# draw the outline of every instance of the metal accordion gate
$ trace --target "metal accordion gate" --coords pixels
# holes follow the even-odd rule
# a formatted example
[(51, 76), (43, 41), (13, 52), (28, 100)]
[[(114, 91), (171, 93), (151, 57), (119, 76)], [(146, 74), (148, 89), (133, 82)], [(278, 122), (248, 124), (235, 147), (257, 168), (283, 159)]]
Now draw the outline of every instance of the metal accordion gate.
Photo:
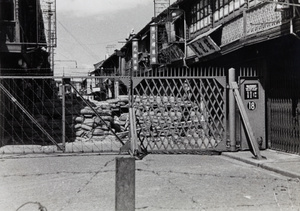
[(137, 127), (138, 143), (150, 153), (209, 153), (222, 151), (226, 151), (226, 78), (223, 69), (210, 69), (192, 68), (188, 69), (182, 68), (170, 68), (165, 71), (156, 75), (148, 76), (137, 76), (133, 77), (133, 104), (135, 112)]

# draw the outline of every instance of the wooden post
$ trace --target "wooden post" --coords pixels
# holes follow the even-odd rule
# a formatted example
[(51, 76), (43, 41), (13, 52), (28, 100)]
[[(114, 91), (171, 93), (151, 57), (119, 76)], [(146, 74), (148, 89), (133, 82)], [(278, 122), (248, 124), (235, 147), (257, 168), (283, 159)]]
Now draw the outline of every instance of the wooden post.
[(231, 84), (230, 82), (230, 87), (233, 92), (235, 98), (239, 109), (240, 113), (248, 135), (252, 148), (254, 156), (256, 156), (256, 158), (260, 160), (263, 158), (260, 153), (259, 147), (254, 135), (249, 119), (243, 104), (242, 99), (238, 91), (238, 86), (236, 82), (232, 82)]
[(133, 157), (130, 157), (126, 158), (116, 158), (116, 173), (115, 194), (115, 210), (118, 211), (134, 211), (135, 209), (135, 158)]

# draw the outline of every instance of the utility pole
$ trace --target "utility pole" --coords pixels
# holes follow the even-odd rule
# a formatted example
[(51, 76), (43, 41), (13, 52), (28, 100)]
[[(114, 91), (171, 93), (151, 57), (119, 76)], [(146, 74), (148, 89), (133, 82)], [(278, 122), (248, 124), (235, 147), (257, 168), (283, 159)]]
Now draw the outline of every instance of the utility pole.
[(51, 25), (51, 19), (53, 15), (53, 13), (51, 9), (51, 6), (52, 2), (47, 2), (48, 6), (47, 15), (48, 13), (48, 48), (49, 58), (49, 62), (51, 66), (51, 70), (53, 73), (54, 69), (53, 71), (53, 66), (52, 59), (53, 61), (52, 52), (53, 54), (52, 47), (52, 41), (51, 36), (52, 38)]
[(56, 13), (55, 15), (56, 7), (56, 0), (50, 0), (46, 2), (43, 3), (46, 3), (47, 7), (44, 11), (46, 15), (45, 19), (48, 23), (47, 28), (47, 51), (49, 54), (49, 60), (51, 71), (54, 72), (54, 47), (56, 47)]

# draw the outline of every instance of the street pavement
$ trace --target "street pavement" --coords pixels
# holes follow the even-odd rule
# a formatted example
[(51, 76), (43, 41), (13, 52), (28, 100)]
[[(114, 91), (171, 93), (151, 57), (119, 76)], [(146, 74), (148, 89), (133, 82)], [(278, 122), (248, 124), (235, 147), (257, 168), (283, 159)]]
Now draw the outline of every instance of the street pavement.
[[(300, 156), (268, 150), (261, 152), (268, 159), (260, 160), (253, 159), (250, 151), (240, 152), (227, 152), (220, 155), (148, 155), (142, 160), (136, 160), (135, 204), (136, 210), (150, 211), (199, 210), (219, 211), (228, 210), (251, 210), (300, 211), (300, 182), (299, 171)], [(86, 211), (101, 210), (106, 211), (115, 210), (115, 189), (116, 157), (128, 157), (119, 155), (79, 154), (51, 154), (17, 155), (0, 155), (0, 211), (36, 211), (41, 207), (49, 211)]]

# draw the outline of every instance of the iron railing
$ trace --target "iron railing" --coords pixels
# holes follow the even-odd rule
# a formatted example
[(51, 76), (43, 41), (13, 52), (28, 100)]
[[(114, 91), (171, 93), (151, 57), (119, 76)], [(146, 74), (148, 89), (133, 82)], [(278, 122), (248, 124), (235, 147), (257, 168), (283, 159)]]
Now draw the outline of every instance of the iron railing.
[(299, 101), (294, 104), (292, 99), (269, 99), (268, 105), (269, 107), (269, 136), (270, 142), (269, 144), (272, 149), (291, 153), (300, 154), (300, 129), (299, 124), (300, 106)]

